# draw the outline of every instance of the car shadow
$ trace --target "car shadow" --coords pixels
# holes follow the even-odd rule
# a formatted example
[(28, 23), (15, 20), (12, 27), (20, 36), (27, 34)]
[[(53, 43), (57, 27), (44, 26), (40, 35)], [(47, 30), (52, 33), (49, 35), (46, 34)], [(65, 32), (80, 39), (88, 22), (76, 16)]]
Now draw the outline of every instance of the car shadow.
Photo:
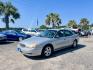
[(5, 42), (0, 42), (0, 45), (5, 45), (10, 44), (15, 42), (11, 41), (3, 41)]
[(86, 45), (82, 45), (80, 43), (77, 47), (73, 48), (74, 47), (70, 47), (63, 49), (62, 49), (53, 53), (53, 55), (51, 57), (45, 58), (41, 56), (33, 56), (35, 57), (29, 56), (24, 56), (26, 57), (33, 60), (43, 60), (55, 57), (60, 56), (67, 53), (74, 53), (75, 50), (78, 50), (82, 48), (86, 47)]

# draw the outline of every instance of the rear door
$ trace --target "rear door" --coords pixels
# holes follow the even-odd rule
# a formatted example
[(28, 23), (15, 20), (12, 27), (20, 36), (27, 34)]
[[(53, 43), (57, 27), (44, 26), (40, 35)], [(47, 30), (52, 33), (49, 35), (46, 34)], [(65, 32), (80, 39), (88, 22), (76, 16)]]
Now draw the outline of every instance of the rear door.
[(67, 30), (63, 30), (66, 38), (66, 46), (72, 45), (75, 38), (74, 39), (74, 35), (71, 31)]

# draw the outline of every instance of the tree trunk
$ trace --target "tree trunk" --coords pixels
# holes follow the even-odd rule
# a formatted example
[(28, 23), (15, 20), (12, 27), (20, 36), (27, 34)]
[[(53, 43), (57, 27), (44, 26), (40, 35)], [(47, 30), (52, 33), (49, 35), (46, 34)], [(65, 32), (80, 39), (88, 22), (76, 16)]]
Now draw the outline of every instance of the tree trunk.
[(55, 28), (55, 24), (53, 20), (52, 21), (52, 28)]
[(7, 15), (6, 14), (5, 19), (6, 29), (9, 29), (9, 16)]
[(6, 25), (6, 29), (9, 29), (9, 23), (5, 23)]
[(55, 28), (55, 26), (53, 22), (52, 28)]

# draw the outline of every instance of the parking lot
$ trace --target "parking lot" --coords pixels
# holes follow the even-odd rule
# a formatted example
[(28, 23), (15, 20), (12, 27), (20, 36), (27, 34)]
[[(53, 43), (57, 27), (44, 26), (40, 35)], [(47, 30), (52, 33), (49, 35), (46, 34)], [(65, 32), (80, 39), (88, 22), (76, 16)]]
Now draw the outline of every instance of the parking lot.
[(80, 38), (79, 44), (77, 48), (70, 48), (64, 49), (54, 53), (53, 56), (52, 56), (49, 58), (33, 57), (26, 57), (24, 56), (20, 53), (16, 51), (16, 47), (18, 43), (19, 42), (12, 42), (0, 43), (0, 70), (93, 70), (93, 37), (88, 37), (90, 38)]

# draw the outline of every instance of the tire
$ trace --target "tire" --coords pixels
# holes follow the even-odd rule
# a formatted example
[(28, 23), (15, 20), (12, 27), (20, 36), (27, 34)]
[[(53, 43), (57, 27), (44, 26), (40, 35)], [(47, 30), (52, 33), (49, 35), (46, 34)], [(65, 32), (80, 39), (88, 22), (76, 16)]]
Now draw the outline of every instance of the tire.
[(49, 45), (48, 45), (44, 47), (42, 51), (42, 54), (40, 54), (44, 57), (50, 57), (51, 56), (53, 52), (53, 48)]
[(74, 48), (77, 47), (77, 40), (74, 40), (73, 45), (72, 45)]
[(21, 41), (24, 39), (21, 37), (20, 36), (18, 40)]

